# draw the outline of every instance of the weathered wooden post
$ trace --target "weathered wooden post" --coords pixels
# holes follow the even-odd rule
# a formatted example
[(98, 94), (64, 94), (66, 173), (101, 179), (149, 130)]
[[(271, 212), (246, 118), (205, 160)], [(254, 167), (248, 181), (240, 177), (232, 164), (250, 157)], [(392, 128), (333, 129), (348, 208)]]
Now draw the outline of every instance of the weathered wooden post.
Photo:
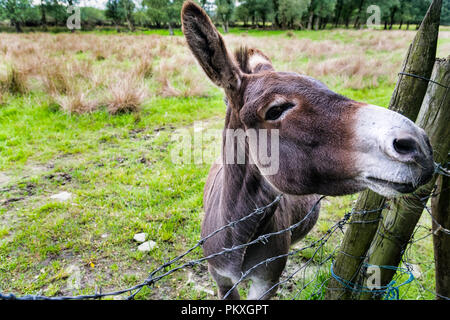
[[(428, 82), (413, 77), (407, 74), (414, 74), (428, 79), (431, 75), (436, 54), (442, 0), (434, 0), (431, 5), (408, 51), (402, 67), (402, 71), (390, 102), (389, 108), (406, 116), (414, 121), (418, 114), (427, 88)], [(346, 281), (351, 282), (355, 281), (359, 273), (361, 265), (378, 228), (378, 221), (381, 216), (381, 209), (385, 203), (385, 198), (372, 191), (368, 190), (361, 193), (353, 209), (354, 212), (363, 212), (363, 214), (353, 215), (332, 268), (335, 274)], [(324, 299), (352, 299), (352, 291), (334, 278), (330, 278)]]
[(433, 229), (434, 233), (433, 238), (434, 249), (435, 267), (436, 299), (442, 299), (442, 297), (450, 297), (450, 214), (450, 178), (446, 176), (440, 176), (437, 181), (438, 185), (436, 192), (438, 195), (432, 199), (432, 213), (435, 220), (433, 223)]
[[(430, 182), (418, 189), (413, 193), (391, 200), (390, 209), (383, 209), (383, 216), (376, 234), (367, 253), (368, 258), (367, 264), (378, 266), (398, 266), (405, 250), (424, 209), (426, 202), (436, 183), (437, 175), (435, 174)], [(445, 59), (437, 59), (433, 71), (431, 78), (416, 124), (425, 130), (433, 147), (434, 162), (441, 163), (446, 162), (448, 153), (450, 149), (450, 91), (448, 87), (450, 83), (450, 61)], [(389, 284), (397, 270), (381, 268), (379, 272), (379, 284), (383, 287)], [(361, 294), (360, 299), (380, 299), (380, 295), (367, 292)], [(361, 283), (366, 283), (365, 274)]]
[[(435, 264), (436, 298), (441, 300), (441, 297), (450, 297), (450, 177), (441, 174), (437, 181), (438, 186), (436, 192), (437, 196), (432, 198), (431, 202), (433, 219), (433, 237)], [(441, 77), (443, 78), (447, 78), (447, 86), (450, 86), (450, 56), (445, 60), (438, 61), (440, 72), (448, 74)], [(450, 95), (450, 90), (449, 88), (445, 94)], [(447, 164), (450, 159), (450, 157), (447, 157)]]

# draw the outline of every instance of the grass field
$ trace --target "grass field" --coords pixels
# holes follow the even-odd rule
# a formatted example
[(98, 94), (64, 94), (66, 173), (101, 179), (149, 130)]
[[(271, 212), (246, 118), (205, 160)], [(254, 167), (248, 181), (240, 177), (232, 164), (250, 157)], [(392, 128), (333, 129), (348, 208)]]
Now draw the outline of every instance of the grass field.
[[(94, 292), (100, 286), (103, 292), (131, 286), (145, 279), (149, 272), (194, 245), (199, 238), (202, 214), (202, 191), (210, 164), (173, 164), (169, 152), (178, 146), (171, 136), (179, 128), (191, 129), (194, 122), (202, 121), (207, 128), (222, 128), (225, 111), (221, 92), (208, 81), (188, 51), (182, 36), (166, 37), (163, 31), (154, 31), (150, 34), (62, 33), (0, 34), (0, 291), (22, 294), (68, 295)], [(334, 90), (353, 99), (383, 106), (388, 105), (405, 53), (415, 33), (411, 31), (375, 31), (327, 30), (319, 32), (299, 31), (253, 31), (246, 33), (233, 29), (225, 38), (233, 49), (243, 44), (260, 49), (272, 58), (275, 69), (304, 73), (321, 80)], [(192, 269), (182, 270), (159, 282), (152, 288), (146, 288), (135, 298), (146, 299), (215, 299), (215, 285), (202, 265)], [(305, 241), (313, 241), (321, 236), (350, 209), (357, 195), (327, 199), (319, 222)], [(414, 245), (409, 254), (410, 261), (423, 270), (419, 282), (430, 290), (434, 288), (433, 256), (431, 238), (427, 237)], [(416, 283), (400, 292), (405, 299), (432, 299), (433, 295)], [(147, 233), (147, 237), (158, 245), (148, 253), (139, 252), (132, 236), (141, 232)], [(279, 291), (278, 298), (291, 298), (308, 275), (304, 274)], [(438, 57), (450, 53), (450, 31), (442, 30), (439, 39)], [(292, 258), (288, 269), (302, 263), (312, 252), (306, 252)], [(326, 244), (323, 255), (334, 250), (341, 238), (338, 234)], [(69, 201), (59, 201), (50, 197), (63, 191), (73, 194)], [(430, 227), (429, 217), (424, 215), (420, 225)], [(297, 298), (310, 299), (311, 289)], [(201, 257), (201, 251), (195, 251), (189, 259)], [(328, 270), (319, 269), (326, 278)], [(426, 234), (419, 230), (417, 238)], [(79, 283), (73, 286), (74, 276)]]

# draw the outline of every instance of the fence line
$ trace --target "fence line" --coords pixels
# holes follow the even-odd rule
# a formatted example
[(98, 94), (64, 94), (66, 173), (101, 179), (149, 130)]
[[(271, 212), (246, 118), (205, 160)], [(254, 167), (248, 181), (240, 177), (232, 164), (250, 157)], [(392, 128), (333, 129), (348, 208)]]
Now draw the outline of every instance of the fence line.
[[(129, 292), (127, 299), (133, 299), (144, 287), (153, 285), (158, 281), (181, 269), (190, 268), (212, 258), (222, 255), (259, 243), (266, 243), (270, 237), (292, 231), (303, 223), (325, 197), (321, 196), (302, 220), (282, 230), (262, 235), (247, 243), (226, 248), (219, 252), (197, 259), (188, 261), (165, 272), (164, 271), (201, 246), (205, 241), (223, 230), (230, 228), (254, 216), (264, 214), (267, 208), (278, 205), (284, 195), (279, 195), (268, 205), (258, 208), (249, 214), (237, 220), (230, 222), (201, 239), (192, 247), (154, 270), (144, 281), (132, 287), (112, 292), (103, 293), (96, 290), (95, 294), (71, 296), (57, 296), (51, 297), (39, 295), (31, 295), (17, 296), (11, 293), (7, 294), (0, 292), (0, 300), (68, 300), (99, 299), (103, 297), (121, 295)], [(307, 249), (316, 248), (309, 259), (292, 273), (286, 276), (262, 294), (260, 299), (275, 288), (280, 287), (291, 280), (301, 271), (306, 272), (306, 268), (312, 263), (321, 250), (323, 255), (325, 243), (339, 230), (343, 231), (344, 225), (352, 223), (378, 223), (380, 219), (365, 221), (349, 221), (353, 215), (362, 215), (377, 211), (381, 211), (386, 208), (386, 204), (374, 210), (364, 211), (351, 211), (345, 214), (343, 218), (330, 227), (324, 235), (310, 244), (283, 254), (269, 258), (260, 262), (244, 272), (241, 277), (226, 294), (224, 298), (228, 296), (230, 292), (246, 279), (253, 270), (260, 266), (282, 258), (294, 256)], [(430, 195), (420, 200), (423, 204), (424, 210), (427, 211), (438, 227), (433, 233), (432, 228), (417, 225), (412, 237), (403, 251), (402, 263), (406, 266), (406, 271), (412, 274), (412, 265), (408, 254), (413, 244), (441, 231), (450, 236), (450, 231), (437, 223), (431, 213), (431, 209), (426, 205), (429, 198), (438, 196), (434, 188)], [(330, 275), (315, 285), (314, 291), (310, 294), (310, 298), (321, 298), (323, 294), (323, 288), (334, 272), (330, 268)], [(331, 261), (332, 266), (334, 254), (341, 247), (339, 242), (329, 254), (318, 263), (319, 268)], [(315, 276), (300, 288), (297, 291), (293, 298), (295, 299), (311, 284), (317, 281), (320, 272), (316, 272)], [(435, 164), (435, 174), (449, 176), (449, 171), (439, 164)], [(415, 233), (422, 228), (426, 229), (429, 233), (419, 239), (414, 240)], [(450, 298), (441, 296), (425, 287), (413, 277), (408, 283), (412, 281), (420, 286), (424, 290), (446, 299)], [(380, 290), (380, 294), (385, 294), (390, 292), (394, 286), (390, 285)], [(399, 298), (397, 285), (395, 297)], [(384, 266), (398, 269), (398, 266)], [(360, 259), (365, 257), (354, 257)]]

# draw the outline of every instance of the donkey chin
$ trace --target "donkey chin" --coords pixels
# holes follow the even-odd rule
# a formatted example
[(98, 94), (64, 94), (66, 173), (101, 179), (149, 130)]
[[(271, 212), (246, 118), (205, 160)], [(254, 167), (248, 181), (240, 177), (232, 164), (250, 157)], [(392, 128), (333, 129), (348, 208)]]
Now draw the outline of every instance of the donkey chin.
[(360, 173), (358, 180), (368, 188), (386, 197), (393, 197), (403, 194), (412, 192), (430, 180), (434, 172), (434, 164), (431, 144), (424, 130), (415, 125), (412, 121), (397, 113), (384, 108), (372, 105), (364, 105), (360, 109), (356, 118), (355, 128), (356, 165)]

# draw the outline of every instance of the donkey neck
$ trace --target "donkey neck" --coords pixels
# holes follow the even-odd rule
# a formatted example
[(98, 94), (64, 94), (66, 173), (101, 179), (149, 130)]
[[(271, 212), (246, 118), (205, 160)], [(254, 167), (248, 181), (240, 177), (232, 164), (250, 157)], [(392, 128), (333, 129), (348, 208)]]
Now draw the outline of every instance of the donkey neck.
[(257, 208), (265, 206), (273, 201), (279, 193), (268, 183), (255, 164), (249, 163), (249, 153), (247, 140), (245, 144), (243, 152), (245, 152), (245, 164), (239, 164), (235, 163), (229, 164), (226, 163), (225, 144), (226, 134), (226, 130), (245, 130), (244, 126), (235, 113), (228, 106), (223, 137), (222, 147), (223, 173), (224, 182), (221, 197), (222, 199), (221, 206), (226, 219), (230, 221), (244, 216), (252, 212)]

